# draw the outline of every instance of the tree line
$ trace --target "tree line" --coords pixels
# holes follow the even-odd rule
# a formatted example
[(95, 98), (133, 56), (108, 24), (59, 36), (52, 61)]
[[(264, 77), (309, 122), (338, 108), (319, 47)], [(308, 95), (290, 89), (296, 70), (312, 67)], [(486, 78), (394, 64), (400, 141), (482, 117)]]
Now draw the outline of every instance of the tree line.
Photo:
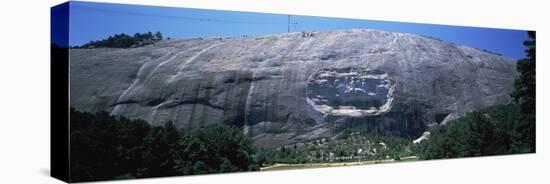
[(469, 113), (463, 117), (453, 121), (449, 122), (445, 125), (432, 130), (430, 139), (421, 143), (417, 148), (417, 153), (421, 159), (432, 159), (455, 158), (496, 155), (524, 153), (533, 152), (528, 140), (523, 138), (527, 133), (521, 127), (521, 122), (519, 107), (513, 103), (508, 105), (501, 105)]
[(121, 116), (115, 117), (105, 112), (91, 113), (77, 111), (71, 107), (70, 114), (71, 123), (70, 132), (70, 148), (71, 154), (70, 161), (71, 178), (72, 182), (102, 180), (170, 176), (260, 170), (254, 157), (255, 151), (251, 141), (240, 129), (225, 124), (214, 124), (191, 131), (186, 131), (176, 128), (173, 123), (168, 122), (163, 126), (152, 126), (142, 120), (131, 120)]
[(105, 39), (99, 40), (91, 41), (81, 46), (73, 47), (74, 48), (124, 48), (139, 47), (152, 44), (164, 39), (160, 32), (156, 32), (154, 35), (151, 31), (146, 33), (136, 33), (132, 36), (124, 33), (112, 35)]

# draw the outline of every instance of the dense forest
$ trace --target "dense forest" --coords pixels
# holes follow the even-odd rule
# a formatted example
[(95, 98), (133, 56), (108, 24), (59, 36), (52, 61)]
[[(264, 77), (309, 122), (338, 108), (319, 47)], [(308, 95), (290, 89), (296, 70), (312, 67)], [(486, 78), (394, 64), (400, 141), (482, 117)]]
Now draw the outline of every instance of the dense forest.
[(250, 140), (240, 129), (222, 124), (215, 124), (191, 131), (186, 131), (176, 128), (170, 121), (163, 126), (152, 126), (141, 120), (132, 120), (122, 117), (111, 116), (105, 112), (92, 113), (82, 112), (71, 109), (70, 115), (71, 121), (70, 147), (71, 155), (71, 178), (73, 182), (85, 181), (134, 178), (216, 173), (260, 170), (254, 157), (255, 151)]
[(112, 116), (105, 112), (90, 113), (77, 111), (72, 107), (70, 112), (71, 124), (70, 145), (71, 153), (71, 177), (73, 182), (84, 181), (137, 178), (217, 173), (244, 171), (256, 171), (263, 167), (278, 163), (314, 163), (390, 159), (398, 160), (402, 157), (413, 155), (411, 140), (374, 135), (347, 129), (334, 138), (312, 140), (307, 142), (293, 144), (277, 148), (268, 148), (254, 147), (250, 139), (238, 128), (219, 123), (189, 131), (182, 129), (177, 129), (170, 121), (162, 126), (152, 126), (142, 120), (133, 120), (120, 116)]
[(114, 35), (102, 40), (91, 41), (81, 46), (77, 46), (72, 48), (124, 48), (139, 47), (152, 44), (164, 39), (160, 32), (156, 32), (154, 35), (151, 31), (146, 33), (136, 33), (132, 36), (123, 33)]
[(492, 107), (478, 111), (472, 112), (461, 118), (450, 122), (446, 126), (441, 126), (432, 130), (430, 139), (421, 143), (417, 148), (417, 155), (422, 159), (431, 159), (454, 158), (468, 157), (523, 153), (531, 152), (531, 148), (527, 140), (523, 138), (525, 136), (520, 123), (521, 118), (518, 106), (512, 104), (510, 105), (503, 105)]

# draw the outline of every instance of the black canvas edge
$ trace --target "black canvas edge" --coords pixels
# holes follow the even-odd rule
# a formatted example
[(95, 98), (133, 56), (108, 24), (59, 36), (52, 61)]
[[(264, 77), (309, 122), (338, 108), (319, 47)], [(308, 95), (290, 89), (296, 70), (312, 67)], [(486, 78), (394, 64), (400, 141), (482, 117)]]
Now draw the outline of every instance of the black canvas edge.
[(65, 182), (70, 182), (70, 155), (69, 132), (70, 128), (69, 107), (69, 45), (69, 2), (67, 2), (50, 8), (50, 11), (51, 39), (50, 48), (50, 123), (50, 170), (50, 176)]

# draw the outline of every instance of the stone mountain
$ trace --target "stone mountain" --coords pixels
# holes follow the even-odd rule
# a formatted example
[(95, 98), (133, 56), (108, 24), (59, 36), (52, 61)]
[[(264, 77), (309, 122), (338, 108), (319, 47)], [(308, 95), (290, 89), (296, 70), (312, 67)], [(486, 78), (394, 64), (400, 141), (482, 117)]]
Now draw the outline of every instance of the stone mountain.
[(70, 105), (81, 111), (107, 111), (114, 115), (143, 119), (154, 125), (159, 125), (171, 120), (178, 128), (191, 129), (214, 123), (225, 123), (240, 127), (259, 145), (271, 147), (318, 138), (330, 137), (345, 129), (358, 129), (383, 135), (416, 138), (430, 128), (457, 118), (470, 111), (498, 104), (508, 103), (511, 99), (509, 95), (513, 90), (513, 81), (517, 74), (514, 60), (481, 50), (453, 44), (427, 37), (401, 33), (394, 33), (371, 30), (337, 30), (308, 33), (291, 33), (256, 37), (173, 39), (138, 48), (124, 49), (103, 48), (70, 50)]

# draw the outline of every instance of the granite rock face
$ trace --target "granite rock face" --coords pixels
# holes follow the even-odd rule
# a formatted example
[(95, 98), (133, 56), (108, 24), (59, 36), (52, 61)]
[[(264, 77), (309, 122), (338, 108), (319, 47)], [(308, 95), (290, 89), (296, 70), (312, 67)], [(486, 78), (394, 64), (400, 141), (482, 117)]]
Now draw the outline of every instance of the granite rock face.
[(294, 33), (257, 37), (235, 38), (206, 38), (166, 40), (145, 47), (126, 49), (70, 49), (70, 101), (72, 106), (81, 111), (107, 111), (114, 115), (143, 119), (156, 126), (172, 120), (178, 128), (191, 129), (214, 123), (225, 123), (241, 127), (258, 145), (271, 147), (323, 137), (330, 137), (344, 129), (358, 129), (390, 136), (409, 137), (418, 137), (431, 127), (459, 117), (470, 111), (489, 106), (510, 102), (514, 79), (517, 75), (515, 61), (498, 55), (417, 35), (369, 30), (342, 30), (316, 32), (308, 34)]
[(325, 115), (358, 117), (370, 115), (379, 115), (389, 110), (393, 100), (393, 93), (395, 90), (395, 83), (389, 78), (387, 73), (379, 70), (372, 70), (361, 68), (344, 68), (342, 69), (322, 69), (310, 76), (306, 90), (307, 101), (318, 111)]

